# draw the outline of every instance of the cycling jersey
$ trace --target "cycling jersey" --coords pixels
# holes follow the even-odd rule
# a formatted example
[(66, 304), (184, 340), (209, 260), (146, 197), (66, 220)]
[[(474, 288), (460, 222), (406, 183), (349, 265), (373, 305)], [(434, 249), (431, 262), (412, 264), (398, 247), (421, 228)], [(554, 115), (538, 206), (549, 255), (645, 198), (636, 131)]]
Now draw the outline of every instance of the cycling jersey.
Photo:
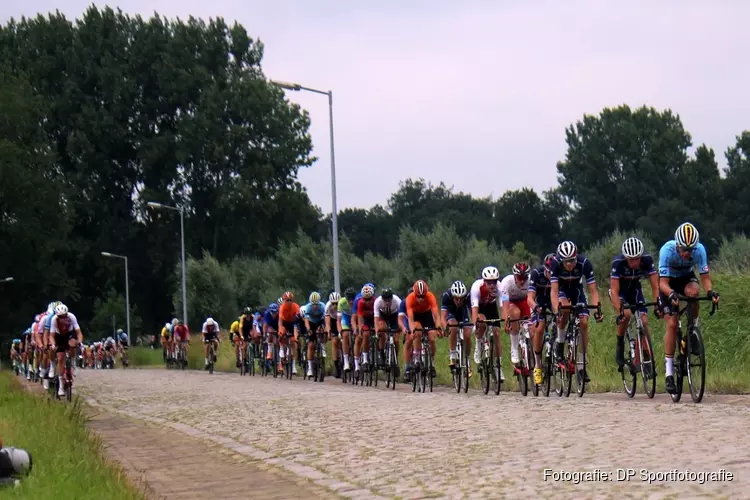
[(373, 306), (374, 316), (375, 318), (386, 317), (397, 315), (402, 301), (395, 293), (390, 300), (384, 300), (380, 295), (375, 301)]
[(238, 334), (240, 330), (240, 322), (237, 320), (235, 320), (230, 326), (230, 332), (234, 334)]
[(501, 302), (513, 302), (527, 299), (526, 298), (528, 293), (530, 280), (527, 279), (520, 287), (518, 285), (513, 274), (510, 274), (504, 278), (499, 284), (499, 294), (501, 298)]
[(126, 333), (124, 332), (120, 334), (118, 340), (120, 343), (121, 344), (127, 345), (128, 343), (128, 337)]
[(615, 257), (612, 263), (610, 276), (610, 280), (618, 280), (621, 294), (628, 290), (641, 288), (641, 278), (645, 276), (650, 276), (656, 274), (653, 259), (649, 254), (644, 253), (640, 258), (640, 263), (638, 267), (634, 269), (629, 266), (626, 258), (621, 254)]
[(531, 292), (535, 292), (537, 305), (544, 307), (545, 306), (549, 308), (551, 305), (550, 295), (551, 285), (550, 279), (546, 277), (544, 266), (539, 266), (531, 271), (529, 279), (529, 286), (528, 290)]
[(559, 283), (559, 290), (564, 291), (579, 290), (581, 287), (581, 281), (583, 277), (588, 285), (595, 284), (594, 268), (589, 260), (584, 256), (578, 254), (575, 265), (571, 271), (567, 271), (559, 261), (553, 260), (551, 272), (551, 276), (550, 283)]
[(208, 331), (208, 326), (207, 322), (203, 322), (202, 328), (201, 332), (207, 336), (212, 336), (217, 335), (220, 330), (219, 324), (215, 322), (214, 323), (213, 329), (212, 331)]
[(67, 317), (63, 317), (52, 315), (52, 319), (50, 323), (50, 333), (60, 336), (72, 334), (73, 333), (80, 329), (76, 316), (72, 313), (68, 313)]
[(337, 317), (341, 319), (342, 327), (343, 330), (347, 330), (351, 329), (351, 321), (352, 307), (347, 298), (342, 296), (338, 303), (337, 313)]
[(368, 300), (362, 297), (360, 297), (356, 307), (357, 314), (361, 319), (364, 324), (359, 326), (374, 327), (374, 307), (375, 299), (371, 298)]
[(182, 341), (187, 341), (189, 337), (189, 330), (187, 326), (183, 324), (184, 325), (178, 325), (173, 328), (173, 331), (175, 340), (179, 339)]
[(282, 323), (286, 323), (290, 324), (294, 323), (298, 320), (300, 313), (300, 307), (297, 303), (291, 302), (284, 302), (280, 307), (279, 314), (279, 318)]
[(450, 290), (448, 290), (442, 294), (441, 301), (441, 310), (447, 312), (447, 320), (454, 319), (459, 322), (468, 322), (469, 317), (468, 303), (465, 298), (457, 305)]
[(688, 259), (684, 259), (678, 254), (676, 243), (673, 239), (664, 244), (660, 250), (659, 255), (659, 277), (679, 278), (690, 276), (693, 272), (694, 266), (697, 266), (700, 274), (709, 274), (709, 269), (707, 255), (704, 247), (700, 242), (692, 251)]
[(338, 305), (340, 301), (335, 302), (329, 301), (328, 301), (325, 306), (325, 316), (334, 318), (337, 317), (338, 309)]
[(275, 316), (271, 314), (270, 310), (267, 310), (264, 314), (263, 319), (263, 323), (264, 325), (268, 325), (271, 329), (276, 330), (278, 326), (278, 315)]
[(301, 309), (301, 314), (303, 318), (307, 319), (310, 323), (315, 324), (322, 324), (324, 321), (326, 312), (325, 305), (320, 303), (314, 305), (311, 303), (306, 303)]
[(243, 315), (239, 317), (238, 325), (237, 334), (241, 335), (244, 340), (249, 340), (253, 329), (254, 318), (250, 315)]
[(472, 285), (470, 293), (470, 304), (472, 308), (476, 307), (485, 306), (496, 302), (499, 292), (499, 288), (498, 286), (494, 292), (485, 284), (483, 279), (477, 279)]
[(438, 310), (437, 302), (433, 293), (428, 291), (423, 299), (424, 300), (418, 300), (416, 294), (410, 294), (406, 299), (406, 304), (407, 316), (410, 311), (413, 315), (424, 314), (430, 312), (436, 313)]
[(163, 327), (161, 331), (161, 335), (163, 338), (167, 338), (170, 336), (170, 332), (168, 328), (166, 326), (164, 327)]
[(357, 314), (359, 301), (362, 297), (362, 293), (357, 293), (354, 298), (352, 302), (352, 310), (354, 314)]

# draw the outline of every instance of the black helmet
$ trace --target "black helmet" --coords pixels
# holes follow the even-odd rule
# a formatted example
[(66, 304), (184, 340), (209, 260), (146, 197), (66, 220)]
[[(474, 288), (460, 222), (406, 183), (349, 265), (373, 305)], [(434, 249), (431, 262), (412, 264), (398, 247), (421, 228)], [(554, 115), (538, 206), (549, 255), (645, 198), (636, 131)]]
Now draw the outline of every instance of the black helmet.
[(248, 306), (247, 305), (244, 309), (244, 314), (246, 315), (250, 315), (252, 312), (251, 308)]
[(381, 290), (381, 297), (385, 300), (391, 300), (393, 297), (393, 291), (391, 288), (387, 287)]
[(348, 301), (349, 299), (349, 301), (353, 300), (356, 295), (356, 293), (354, 289), (350, 287), (345, 290), (344, 294)]

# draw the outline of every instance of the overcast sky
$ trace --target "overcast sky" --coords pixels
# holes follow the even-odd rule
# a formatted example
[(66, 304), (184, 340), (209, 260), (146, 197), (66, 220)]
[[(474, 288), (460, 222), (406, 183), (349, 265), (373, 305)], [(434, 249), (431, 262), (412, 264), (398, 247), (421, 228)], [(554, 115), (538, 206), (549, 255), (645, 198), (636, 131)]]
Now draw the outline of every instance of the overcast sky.
[[(556, 185), (556, 162), (565, 156), (564, 128), (587, 113), (597, 113), (604, 107), (627, 103), (633, 108), (644, 104), (678, 111), (695, 144), (705, 143), (714, 148), (723, 167), (723, 153), (743, 129), (750, 128), (750, 66), (748, 62), (750, 2), (738, 0), (696, 0), (608, 2), (596, 1), (519, 1), (381, 0), (377, 2), (335, 0), (122, 0), (115, 5), (127, 13), (148, 16), (156, 11), (169, 17), (223, 17), (229, 22), (236, 20), (265, 43), (264, 69), (266, 76), (334, 92), (334, 111), (338, 201), (339, 209), (384, 204), (401, 180), (410, 177), (445, 183), (475, 196), (500, 195), (506, 190), (529, 186), (541, 192)], [(309, 110), (312, 121), (311, 133), (319, 161), (299, 175), (313, 202), (330, 213), (330, 167), (327, 99), (321, 95), (290, 92), (288, 97)], [(70, 18), (79, 17), (91, 2), (84, 0), (3, 0), (0, 4), (1, 20), (58, 9)]]

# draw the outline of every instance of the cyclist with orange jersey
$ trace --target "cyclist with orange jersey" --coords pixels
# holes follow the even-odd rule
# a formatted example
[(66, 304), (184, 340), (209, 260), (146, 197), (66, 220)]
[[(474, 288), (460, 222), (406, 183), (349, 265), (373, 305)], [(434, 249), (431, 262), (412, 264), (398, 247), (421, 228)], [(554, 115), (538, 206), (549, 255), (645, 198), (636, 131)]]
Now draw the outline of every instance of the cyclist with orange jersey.
[[(296, 357), (297, 349), (298, 322), (300, 318), (300, 306), (294, 302), (294, 294), (290, 291), (285, 291), (282, 296), (282, 303), (279, 309), (278, 320), (279, 344), (280, 342), (279, 357), (279, 371), (283, 371), (283, 363), (287, 354)], [(292, 365), (292, 373), (296, 376), (296, 370), (297, 358)], [(289, 335), (288, 340), (285, 334)]]
[[(475, 325), (474, 329), (477, 340), (475, 344), (474, 357), (475, 364), (481, 369), (480, 356), (481, 342), (488, 327), (484, 322), (478, 324), (476, 320), (500, 320), (499, 302), (498, 297), (500, 293), (498, 285), (499, 271), (495, 266), (487, 266), (482, 270), (481, 277), (474, 282), (470, 290), (471, 322)], [(500, 380), (504, 381), (501, 361), (502, 347), (497, 325), (493, 325), (492, 329), (496, 348), (496, 352), (500, 365)]]
[[(438, 325), (441, 325), (439, 308), (435, 296), (429, 291), (427, 283), (420, 279), (413, 284), (413, 293), (406, 296), (406, 314), (409, 326), (416, 330), (423, 329), (428, 330), (428, 336), (432, 358), (435, 359), (436, 351), (435, 339), (436, 333), (439, 329)], [(407, 380), (409, 378), (411, 369), (411, 357), (413, 353), (421, 352), (421, 332), (417, 335), (407, 330), (406, 348), (405, 352), (409, 357), (405, 359)], [(433, 364), (430, 375), (435, 378), (436, 374)]]

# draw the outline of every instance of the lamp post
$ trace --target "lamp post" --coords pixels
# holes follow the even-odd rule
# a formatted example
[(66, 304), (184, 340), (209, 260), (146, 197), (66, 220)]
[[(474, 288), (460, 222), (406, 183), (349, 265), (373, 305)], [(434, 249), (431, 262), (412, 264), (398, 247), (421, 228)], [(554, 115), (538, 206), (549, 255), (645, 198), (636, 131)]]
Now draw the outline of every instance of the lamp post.
[(338, 229), (338, 219), (335, 168), (334, 139), (333, 112), (332, 91), (323, 91), (303, 86), (299, 84), (282, 81), (270, 80), (271, 83), (283, 89), (294, 91), (305, 91), (328, 96), (329, 112), (330, 157), (331, 181), (332, 209), (332, 235), (334, 274), (334, 285), (336, 293), (341, 293), (340, 286), (340, 269), (339, 252)]
[(129, 295), (129, 289), (128, 266), (128, 260), (127, 256), (120, 255), (107, 252), (101, 252), (101, 255), (106, 257), (123, 259), (125, 262), (125, 274), (126, 296), (126, 325), (128, 337), (128, 346), (132, 346), (131, 341), (132, 334), (130, 326), (130, 318)]
[(5, 277), (7, 278), (0, 279), (0, 283), (4, 283), (13, 281), (15, 279), (12, 277)]
[(183, 313), (183, 321), (188, 325), (187, 308), (186, 285), (186, 272), (184, 226), (184, 212), (182, 207), (175, 207), (155, 202), (148, 202), (147, 205), (152, 208), (159, 209), (165, 209), (179, 212), (180, 216), (181, 238), (181, 253), (182, 275), (182, 291)]

